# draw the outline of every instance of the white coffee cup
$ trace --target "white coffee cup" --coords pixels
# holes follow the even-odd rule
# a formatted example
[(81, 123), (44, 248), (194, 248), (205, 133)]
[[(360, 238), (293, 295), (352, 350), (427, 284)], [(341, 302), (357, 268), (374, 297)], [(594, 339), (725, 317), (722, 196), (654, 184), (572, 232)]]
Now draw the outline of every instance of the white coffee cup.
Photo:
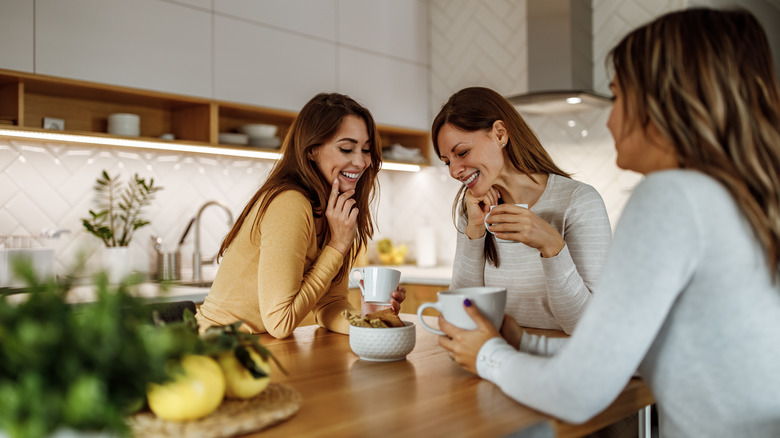
[[(501, 239), (497, 237), (494, 238), (499, 242), (510, 243), (520, 243), (514, 240), (502, 239)], [(485, 217), (485, 224), (486, 230), (492, 234), (494, 234), (493, 232), (489, 230), (487, 220), (490, 214), (490, 211)], [(513, 204), (516, 206), (528, 209), (528, 204)], [(490, 210), (491, 212), (495, 206), (496, 208), (496, 205), (492, 205), (490, 206)]]
[(432, 308), (440, 312), (446, 321), (463, 329), (472, 330), (477, 328), (476, 324), (466, 312), (464, 308), (464, 301), (467, 297), (493, 325), (498, 331), (502, 324), (506, 308), (507, 292), (505, 288), (495, 287), (469, 287), (442, 291), (437, 293), (437, 302), (424, 303), (418, 308), (417, 315), (422, 327), (435, 334), (444, 335), (445, 333), (426, 324), (422, 314), (425, 309)]
[[(349, 275), (357, 282), (366, 303), (377, 304), (390, 304), (391, 300), (391, 293), (398, 288), (401, 273), (397, 270), (381, 267), (366, 267), (362, 268), (354, 268)], [(363, 283), (359, 283), (362, 277)]]

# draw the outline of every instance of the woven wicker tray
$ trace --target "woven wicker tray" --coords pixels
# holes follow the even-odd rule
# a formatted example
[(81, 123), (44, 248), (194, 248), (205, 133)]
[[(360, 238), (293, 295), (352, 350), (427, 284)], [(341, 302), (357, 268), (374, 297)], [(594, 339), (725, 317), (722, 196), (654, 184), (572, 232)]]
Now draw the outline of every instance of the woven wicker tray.
[(129, 422), (134, 436), (147, 438), (152, 437), (178, 438), (182, 437), (193, 438), (230, 437), (264, 429), (284, 421), (296, 414), (301, 406), (301, 395), (295, 389), (279, 383), (270, 383), (268, 387), (259, 395), (251, 399), (245, 400), (226, 399), (215, 412), (208, 416), (195, 421), (177, 422), (162, 420), (149, 411), (143, 411), (130, 417)]

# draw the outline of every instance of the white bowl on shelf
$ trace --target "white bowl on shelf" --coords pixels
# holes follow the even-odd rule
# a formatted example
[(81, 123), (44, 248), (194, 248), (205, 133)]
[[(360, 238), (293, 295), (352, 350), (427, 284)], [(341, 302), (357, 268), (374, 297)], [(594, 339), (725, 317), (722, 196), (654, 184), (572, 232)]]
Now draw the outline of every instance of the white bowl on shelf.
[(239, 130), (243, 133), (247, 135), (251, 138), (271, 138), (275, 136), (278, 129), (276, 125), (266, 124), (249, 124), (241, 126)]
[(137, 137), (140, 135), (140, 116), (136, 114), (122, 113), (113, 113), (108, 116), (108, 123), (107, 132), (114, 135), (130, 136)]
[(245, 134), (239, 133), (231, 133), (226, 132), (218, 134), (220, 144), (247, 145), (249, 141), (249, 137)]
[(264, 148), (277, 149), (281, 147), (281, 140), (277, 137), (264, 138), (256, 137), (249, 137), (249, 146), (259, 147)]

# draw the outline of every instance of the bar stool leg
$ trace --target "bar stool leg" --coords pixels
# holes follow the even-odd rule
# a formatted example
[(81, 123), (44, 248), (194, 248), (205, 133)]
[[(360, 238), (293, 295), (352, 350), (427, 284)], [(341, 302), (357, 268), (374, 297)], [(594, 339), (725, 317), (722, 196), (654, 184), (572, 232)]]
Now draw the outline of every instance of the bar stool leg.
[(638, 421), (639, 425), (638, 438), (651, 438), (651, 405), (648, 405), (638, 411)]

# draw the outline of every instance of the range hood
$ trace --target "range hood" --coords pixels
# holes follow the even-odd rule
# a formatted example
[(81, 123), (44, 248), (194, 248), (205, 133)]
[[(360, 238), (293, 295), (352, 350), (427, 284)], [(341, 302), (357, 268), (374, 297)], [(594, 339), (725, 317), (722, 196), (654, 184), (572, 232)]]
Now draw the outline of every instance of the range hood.
[(593, 57), (592, 6), (591, 0), (527, 0), (528, 84), (529, 92), (506, 97), (521, 113), (536, 114), (559, 114), (609, 108), (612, 103), (609, 97), (593, 91)]

